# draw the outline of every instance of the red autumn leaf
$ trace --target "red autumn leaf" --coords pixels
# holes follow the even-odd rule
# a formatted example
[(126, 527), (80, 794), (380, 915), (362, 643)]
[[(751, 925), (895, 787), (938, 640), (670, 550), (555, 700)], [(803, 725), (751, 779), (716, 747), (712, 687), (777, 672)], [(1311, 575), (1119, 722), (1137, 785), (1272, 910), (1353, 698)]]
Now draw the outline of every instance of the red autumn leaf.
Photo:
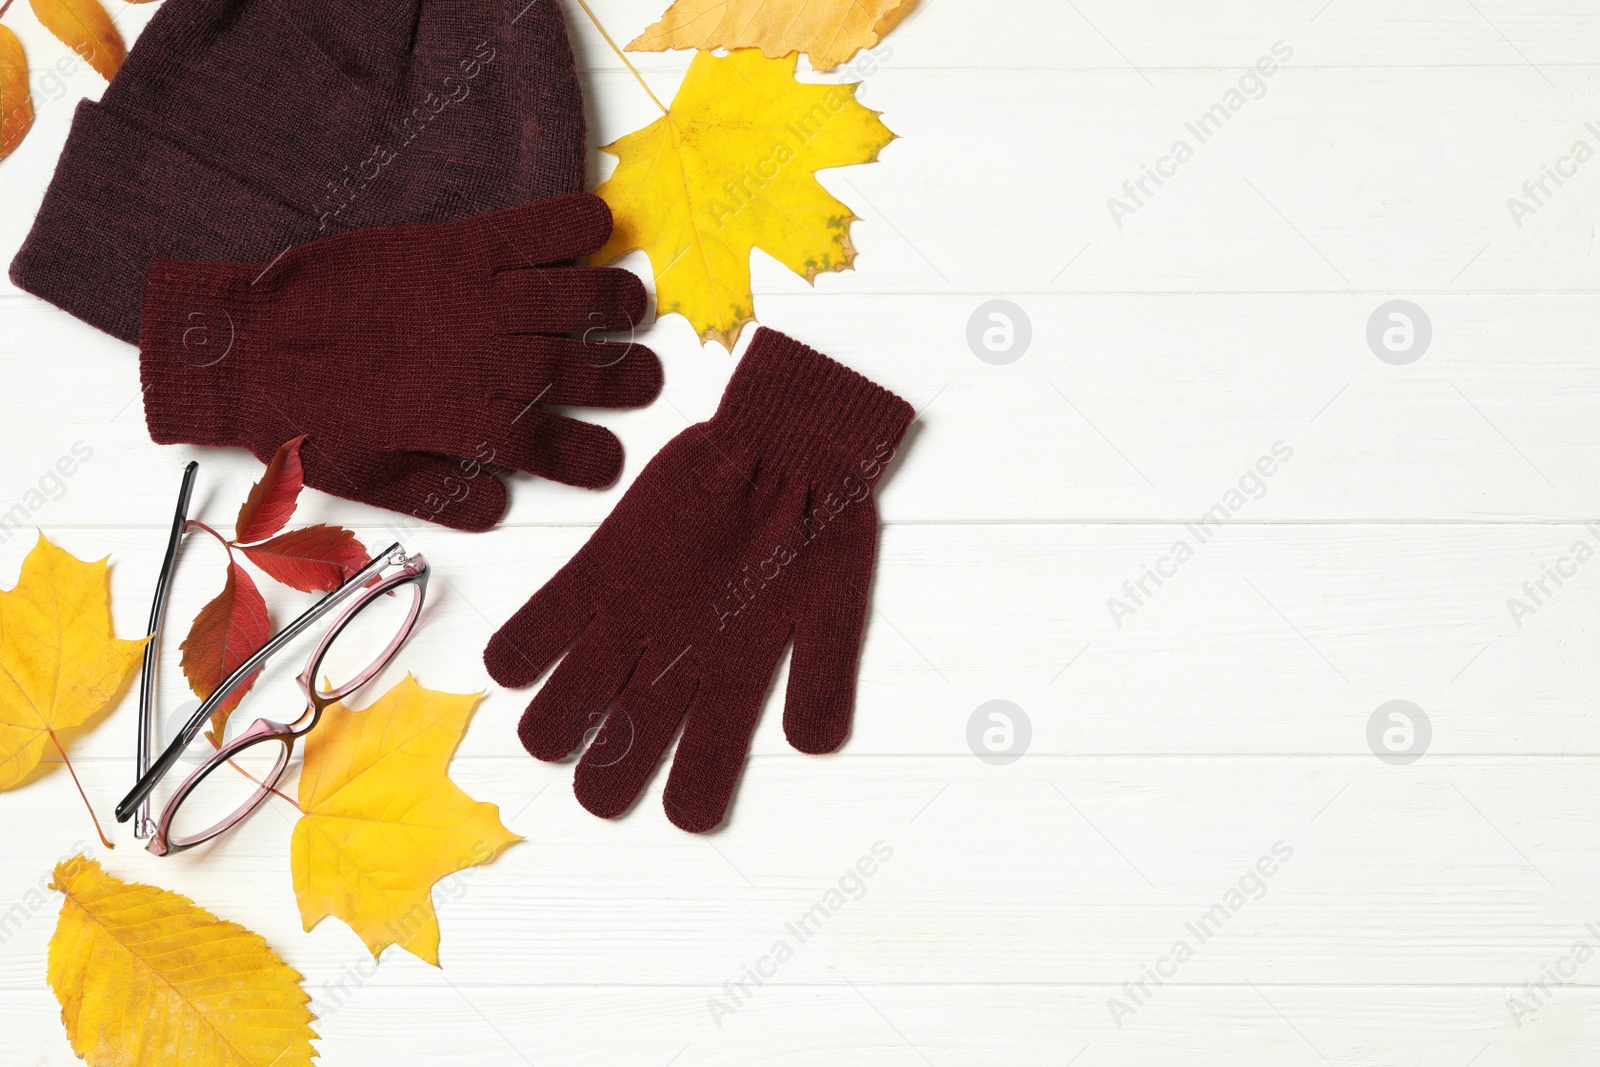
[[(225, 587), (220, 594), (202, 608), (181, 647), (181, 667), (194, 693), (203, 700), (208, 698), (233, 671), (264, 645), (272, 635), (265, 599), (247, 572), (238, 563), (230, 563)], [(234, 691), (212, 717), (213, 731), (220, 737), (227, 718), (259, 675), (259, 671)]]
[(303, 435), (283, 444), (277, 451), (263, 476), (252, 488), (236, 519), (236, 540), (243, 544), (252, 544), (269, 538), (281, 531), (295, 510), (298, 496), (304, 486), (303, 469), (299, 455), (300, 444), (305, 440)]
[(275, 580), (303, 592), (332, 591), (370, 562), (370, 557), (351, 531), (338, 527), (319, 524), (286, 533), (262, 544), (240, 548), (249, 559)]

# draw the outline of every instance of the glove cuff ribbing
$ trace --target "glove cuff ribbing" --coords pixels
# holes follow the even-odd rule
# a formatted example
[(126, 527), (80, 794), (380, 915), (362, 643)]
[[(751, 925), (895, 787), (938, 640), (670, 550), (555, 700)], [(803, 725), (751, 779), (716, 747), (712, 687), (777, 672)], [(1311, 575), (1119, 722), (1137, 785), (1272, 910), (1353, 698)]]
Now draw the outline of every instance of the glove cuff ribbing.
[(260, 268), (254, 265), (179, 263), (157, 259), (149, 267), (139, 339), (141, 378), (147, 426), (155, 443), (186, 443), (216, 446), (251, 446), (241, 394), (241, 362), (260, 343), (247, 333), (250, 308), (260, 294), (252, 291), (251, 280)]
[(725, 433), (759, 456), (764, 463), (788, 469), (809, 468), (856, 469), (873, 482), (898, 445), (915, 413), (909, 402), (823, 354), (777, 331), (760, 328), (732, 377), (710, 426), (713, 432)]

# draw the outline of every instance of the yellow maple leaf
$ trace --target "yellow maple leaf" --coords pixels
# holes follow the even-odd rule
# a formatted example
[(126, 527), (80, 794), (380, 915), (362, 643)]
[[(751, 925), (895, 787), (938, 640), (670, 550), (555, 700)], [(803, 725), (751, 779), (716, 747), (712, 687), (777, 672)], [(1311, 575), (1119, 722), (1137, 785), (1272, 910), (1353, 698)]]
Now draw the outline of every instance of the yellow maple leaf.
[(638, 247), (649, 254), (656, 280), (658, 314), (685, 314), (703, 340), (716, 340), (731, 349), (744, 324), (754, 320), (749, 257), (759, 247), (811, 282), (821, 272), (849, 269), (855, 256), (848, 229), (857, 216), (816, 181), (815, 170), (875, 161), (881, 149), (896, 137), (873, 112), (856, 102), (854, 84), (801, 84), (794, 79), (795, 56), (773, 60), (750, 48), (725, 56), (697, 53), (667, 115), (603, 148), (620, 159), (614, 174), (595, 191), (610, 205), (616, 222), (610, 241), (592, 259), (602, 264)]
[(752, 47), (775, 59), (796, 51), (808, 53), (816, 70), (827, 70), (845, 61), (863, 47), (872, 47), (889, 28), (906, 0), (675, 0), (658, 21), (627, 46), (629, 50), (650, 51), (685, 48), (705, 51)]
[(41, 534), (23, 563), (16, 587), (0, 594), (0, 790), (16, 786), (37, 766), (46, 744), (58, 730), (79, 726), (106, 709), (114, 700), (137, 663), (146, 640), (120, 640), (113, 635), (106, 560), (84, 563), (51, 543)]
[(430, 890), (442, 877), (489, 860), (518, 838), (500, 823), (497, 805), (475, 801), (446, 776), (448, 765), (473, 710), (483, 694), (452, 694), (425, 690), (409, 675), (365, 710), (356, 711), (333, 704), (307, 738), (298, 801), (305, 814), (293, 828), (291, 862), (296, 895), (306, 931), (331, 914), (348, 923), (375, 956), (394, 943), (437, 967), (440, 932)]
[(109, 876), (97, 862), (79, 855), (56, 866), (52, 886), (66, 895), (48, 953), (47, 978), (62, 1008), (61, 1013), (73, 1051), (92, 1067), (307, 1067), (315, 1056), (308, 996), (301, 987), (301, 975), (284, 963), (260, 936), (235, 923), (223, 921), (179, 894)]

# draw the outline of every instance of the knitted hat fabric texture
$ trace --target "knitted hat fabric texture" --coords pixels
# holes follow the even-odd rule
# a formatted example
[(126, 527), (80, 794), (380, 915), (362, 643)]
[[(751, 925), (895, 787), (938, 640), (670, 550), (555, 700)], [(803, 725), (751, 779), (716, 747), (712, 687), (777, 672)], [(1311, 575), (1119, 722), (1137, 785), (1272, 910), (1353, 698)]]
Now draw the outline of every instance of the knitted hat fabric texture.
[(129, 342), (137, 342), (147, 266), (155, 259), (268, 263), (291, 246), (339, 232), (382, 225), (447, 221), (582, 190), (586, 131), (580, 86), (559, 0), (503, 4), (490, 0), (168, 0), (150, 21), (100, 101), (83, 101), (33, 227), (10, 268), (16, 285)]

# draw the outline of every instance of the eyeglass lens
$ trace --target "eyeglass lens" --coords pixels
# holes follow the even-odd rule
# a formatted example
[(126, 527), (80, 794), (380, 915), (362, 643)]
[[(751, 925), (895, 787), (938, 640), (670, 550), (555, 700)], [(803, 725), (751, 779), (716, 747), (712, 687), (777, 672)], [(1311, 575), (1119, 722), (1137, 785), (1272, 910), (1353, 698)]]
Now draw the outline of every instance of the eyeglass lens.
[(357, 602), (350, 612), (339, 619), (318, 660), (310, 665), (310, 680), (319, 695), (330, 698), (343, 695), (367, 681), (388, 662), (412, 627), (420, 607), (423, 589), (419, 580), (406, 580)]
[[(249, 746), (226, 762), (214, 764), (181, 798), (171, 813), (167, 831), (169, 842), (181, 846), (213, 835), (244, 816), (270, 795), (268, 788), (276, 785), (289, 756), (289, 738), (274, 737)], [(201, 740), (196, 743), (210, 748), (209, 744)]]

